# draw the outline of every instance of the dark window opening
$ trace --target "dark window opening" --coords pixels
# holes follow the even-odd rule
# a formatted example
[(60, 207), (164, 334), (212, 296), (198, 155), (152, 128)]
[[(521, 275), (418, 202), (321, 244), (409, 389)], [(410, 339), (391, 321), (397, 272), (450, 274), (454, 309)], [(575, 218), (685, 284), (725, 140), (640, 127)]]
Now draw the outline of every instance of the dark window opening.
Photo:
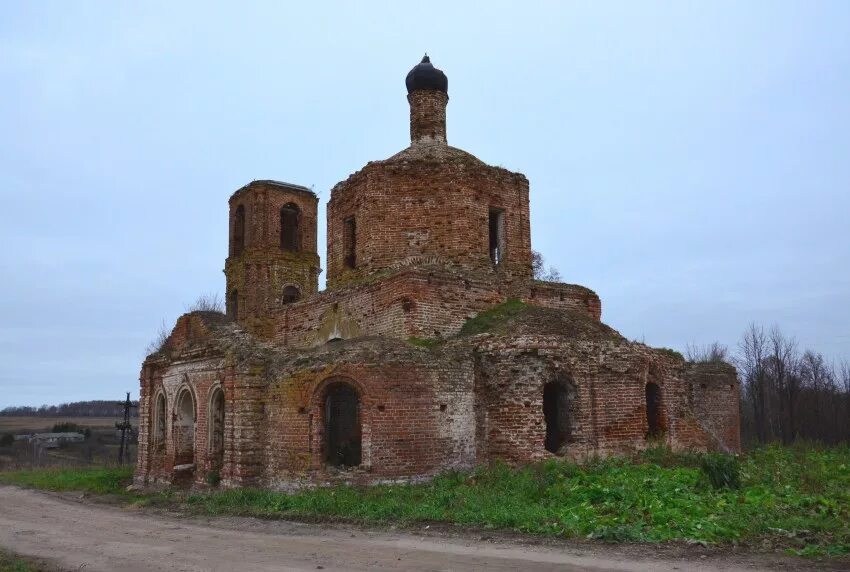
[(166, 432), (166, 402), (165, 397), (161, 392), (157, 397), (156, 401), (155, 416), (155, 428), (154, 445), (158, 448), (164, 448)]
[(193, 397), (190, 391), (184, 389), (178, 399), (178, 405), (174, 428), (173, 432), (176, 438), (176, 454), (175, 465), (194, 463), (195, 427), (195, 406)]
[(300, 250), (299, 229), (300, 215), (300, 211), (296, 205), (292, 203), (288, 203), (287, 205), (283, 206), (280, 212), (280, 243), (281, 249), (285, 251), (296, 252)]
[(230, 317), (234, 320), (238, 320), (238, 290), (232, 290), (228, 297), (228, 303), (227, 312)]
[(245, 209), (243, 205), (239, 205), (236, 210), (234, 216), (233, 229), (232, 252), (232, 256), (238, 256), (243, 253), (245, 244)]
[(301, 295), (300, 291), (297, 287), (293, 286), (288, 286), (283, 289), (282, 302), (284, 304), (288, 304), (296, 302), (300, 299)]
[(493, 264), (497, 265), (501, 263), (504, 257), (504, 246), (503, 242), (504, 230), (504, 211), (497, 209), (490, 209), (489, 214), (488, 232), (489, 236), (489, 255)]
[(361, 431), (359, 413), (359, 398), (354, 388), (343, 384), (338, 384), (330, 388), (325, 399), (325, 461), (331, 466), (350, 467), (361, 465)]
[(344, 221), (343, 237), (344, 263), (345, 267), (352, 269), (356, 267), (356, 227), (355, 220), (352, 216)]
[(210, 423), (210, 452), (213, 463), (216, 468), (220, 468), (223, 462), (224, 446), (224, 417), (225, 413), (224, 406), (224, 392), (218, 387), (214, 393), (210, 403), (210, 411), (209, 415)]
[(545, 449), (552, 453), (558, 454), (564, 445), (572, 441), (572, 431), (570, 415), (575, 399), (574, 388), (568, 381), (554, 381), (548, 383), (544, 386), (543, 399), (543, 413), (546, 426)]
[(647, 437), (654, 437), (660, 435), (662, 431), (661, 418), (661, 394), (659, 386), (655, 383), (650, 382), (646, 384), (645, 392), (646, 398), (646, 414), (648, 429)]

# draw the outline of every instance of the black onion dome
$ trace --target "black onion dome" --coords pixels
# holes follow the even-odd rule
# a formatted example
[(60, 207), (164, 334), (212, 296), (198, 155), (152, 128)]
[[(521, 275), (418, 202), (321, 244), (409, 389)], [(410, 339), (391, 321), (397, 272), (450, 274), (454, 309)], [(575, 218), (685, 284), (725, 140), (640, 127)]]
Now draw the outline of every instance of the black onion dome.
[(408, 93), (421, 90), (432, 90), (441, 91), (447, 94), (447, 77), (442, 71), (436, 68), (431, 63), (427, 53), (420, 63), (413, 67), (407, 75), (406, 80), (406, 85)]

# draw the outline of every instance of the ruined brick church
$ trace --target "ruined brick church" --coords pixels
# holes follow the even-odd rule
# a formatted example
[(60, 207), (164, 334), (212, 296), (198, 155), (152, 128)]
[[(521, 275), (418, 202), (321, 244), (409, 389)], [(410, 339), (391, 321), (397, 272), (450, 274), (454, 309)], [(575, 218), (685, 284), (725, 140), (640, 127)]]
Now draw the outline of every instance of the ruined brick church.
[(447, 77), (425, 57), (405, 78), (410, 114), (410, 146), (387, 159), (371, 162), (333, 187), (327, 207), (327, 289), (318, 290), (317, 196), (304, 186), (270, 180), (256, 180), (235, 191), (229, 200), (229, 254), (225, 262), (227, 312), (191, 312), (180, 317), (164, 345), (145, 359), (141, 371), (139, 450), (135, 484), (178, 482), (287, 489), (310, 484), (420, 480), (449, 469), (462, 469), (500, 459), (515, 465), (555, 457), (582, 458), (628, 453), (661, 443), (676, 449), (739, 450), (738, 385), (734, 369), (724, 364), (687, 364), (677, 354), (628, 340), (601, 322), (601, 299), (587, 287), (533, 279), (528, 180), (523, 174), (488, 165), (466, 152), (448, 145), (446, 135)]

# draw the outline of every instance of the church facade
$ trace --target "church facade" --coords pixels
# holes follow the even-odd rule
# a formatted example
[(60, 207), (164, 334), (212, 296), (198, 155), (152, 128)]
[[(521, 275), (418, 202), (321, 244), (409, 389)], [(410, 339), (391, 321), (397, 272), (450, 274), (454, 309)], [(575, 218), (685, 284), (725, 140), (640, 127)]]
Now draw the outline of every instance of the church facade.
[(631, 342), (601, 322), (601, 300), (591, 289), (533, 279), (528, 180), (524, 175), (489, 165), (446, 142), (447, 78), (426, 57), (406, 77), (410, 116), (410, 146), (387, 159), (372, 162), (333, 187), (327, 209), (327, 289), (318, 290), (317, 196), (304, 186), (258, 179), (237, 190), (229, 199), (229, 252), (225, 264), (227, 313), (193, 312), (181, 316), (163, 346), (145, 359), (141, 369), (139, 452), (135, 484), (179, 483), (288, 488), (325, 483), (423, 480), (447, 469), (464, 469), (500, 458), (515, 465), (554, 457), (574, 458), (626, 454), (662, 443), (676, 449), (739, 451), (738, 384), (734, 368), (725, 364), (688, 364), (673, 352)]

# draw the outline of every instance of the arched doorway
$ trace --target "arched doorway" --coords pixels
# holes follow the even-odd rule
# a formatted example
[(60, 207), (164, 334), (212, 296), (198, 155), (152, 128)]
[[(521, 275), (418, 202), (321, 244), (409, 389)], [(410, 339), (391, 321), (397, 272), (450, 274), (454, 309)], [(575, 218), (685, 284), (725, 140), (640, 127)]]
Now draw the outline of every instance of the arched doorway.
[(220, 386), (213, 390), (211, 397), (208, 416), (209, 422), (209, 447), (210, 461), (214, 469), (220, 469), (223, 463), (224, 445), (224, 419), (225, 411), (224, 406), (225, 402), (224, 397), (224, 393)]
[(646, 384), (645, 392), (646, 406), (646, 416), (648, 429), (647, 438), (656, 437), (662, 433), (661, 406), (661, 394), (659, 386), (654, 381)]
[(175, 437), (175, 465), (189, 464), (194, 463), (195, 437), (195, 406), (194, 397), (189, 389), (183, 389), (178, 396), (176, 413), (174, 424), (173, 433)]
[(353, 467), (361, 464), (361, 428), (359, 396), (355, 388), (345, 383), (333, 383), (327, 390), (324, 402), (324, 453), (325, 461), (328, 465), (342, 467)]
[(550, 381), (544, 386), (543, 397), (543, 413), (546, 426), (545, 449), (552, 453), (559, 453), (562, 447), (572, 440), (572, 421), (571, 416), (575, 398), (575, 386), (567, 380)]

